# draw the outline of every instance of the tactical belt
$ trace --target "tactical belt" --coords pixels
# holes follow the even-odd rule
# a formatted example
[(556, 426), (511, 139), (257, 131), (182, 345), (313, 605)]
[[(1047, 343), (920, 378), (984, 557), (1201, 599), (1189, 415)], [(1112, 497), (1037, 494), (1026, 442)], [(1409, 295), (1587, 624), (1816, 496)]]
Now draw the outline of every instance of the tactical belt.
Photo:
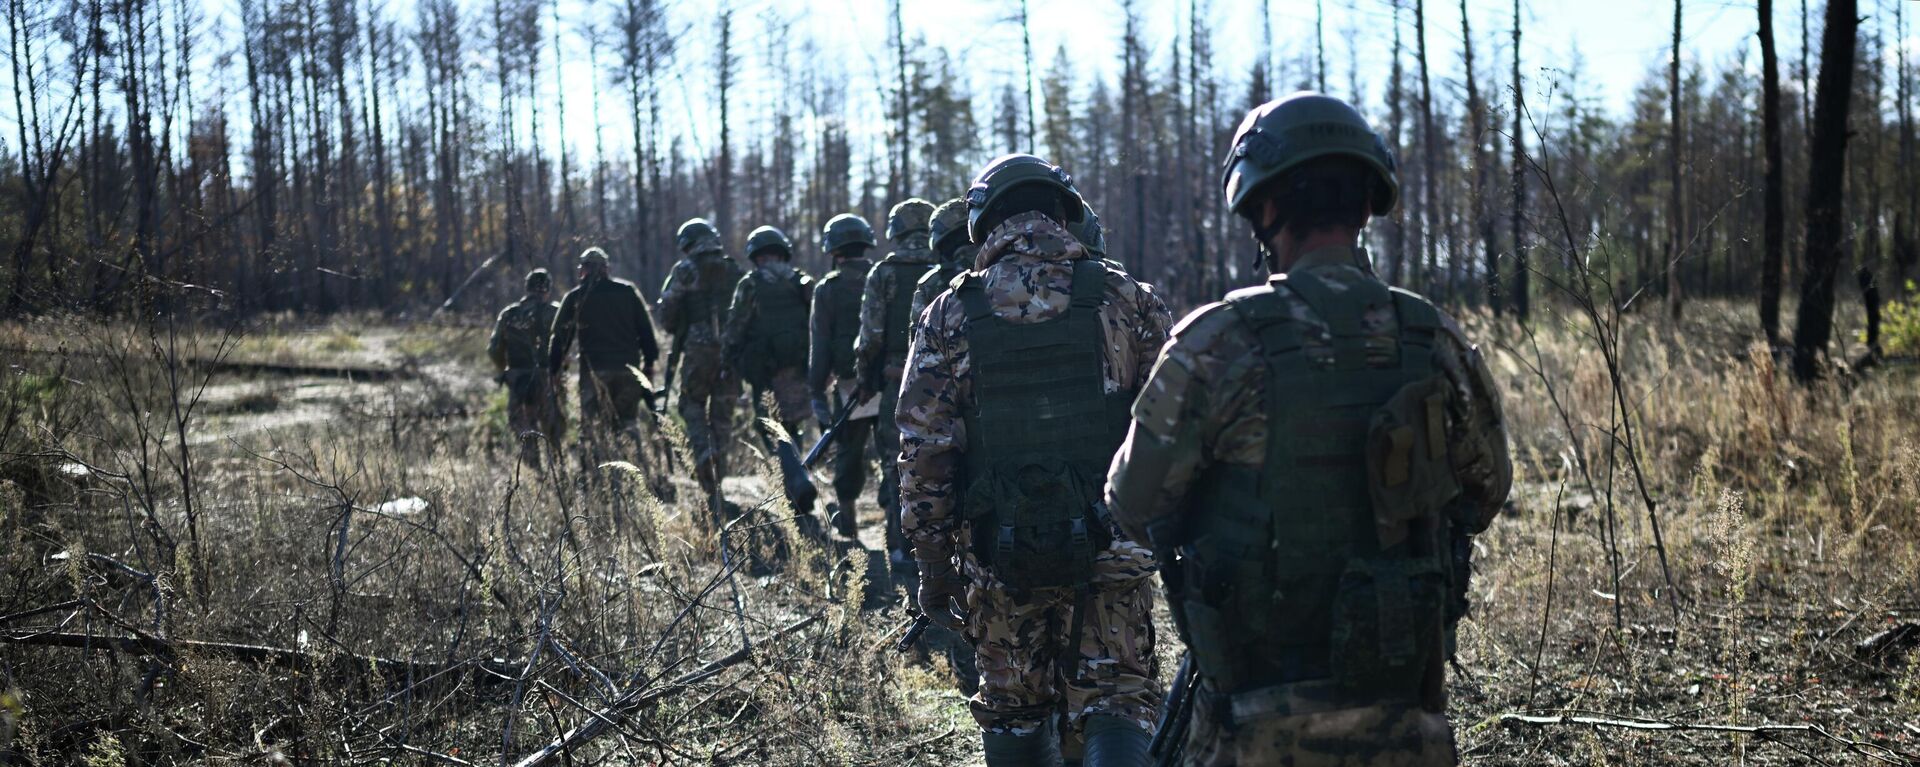
[(1218, 721), (1229, 727), (1277, 717), (1308, 715), (1364, 707), (1387, 705), (1419, 706), (1419, 699), (1412, 694), (1359, 698), (1347, 687), (1332, 679), (1319, 679), (1275, 685), (1231, 694), (1216, 693), (1209, 684), (1196, 688), (1201, 704), (1207, 707)]

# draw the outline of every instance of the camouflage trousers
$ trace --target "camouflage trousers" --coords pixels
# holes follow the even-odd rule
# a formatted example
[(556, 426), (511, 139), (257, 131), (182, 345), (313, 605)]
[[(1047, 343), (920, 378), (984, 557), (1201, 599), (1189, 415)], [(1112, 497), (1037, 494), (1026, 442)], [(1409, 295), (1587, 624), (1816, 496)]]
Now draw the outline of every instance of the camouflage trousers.
[(1185, 764), (1189, 767), (1244, 767), (1283, 764), (1299, 767), (1453, 767), (1457, 762), (1452, 731), (1446, 717), (1409, 703), (1346, 709), (1252, 720), (1224, 727), (1205, 705), (1196, 706), (1185, 747)]
[(546, 370), (537, 368), (515, 368), (507, 371), (504, 378), (508, 393), (508, 424), (519, 445), (520, 458), (530, 466), (538, 466), (545, 446), (558, 443), (564, 428), (564, 421), (550, 387)]
[[(763, 390), (773, 395), (776, 419), (792, 433), (797, 425), (802, 425), (812, 418), (812, 414), (804, 370), (800, 368), (784, 368), (775, 372)], [(755, 392), (757, 398), (761, 390)]]
[(725, 457), (733, 435), (733, 414), (741, 393), (740, 381), (727, 367), (719, 348), (694, 346), (687, 349), (683, 358), (676, 411), (684, 421), (686, 434), (701, 484), (709, 493), (716, 492), (720, 481), (725, 475)]
[(1079, 732), (1087, 715), (1102, 714), (1129, 720), (1150, 733), (1157, 721), (1161, 693), (1155, 678), (1152, 578), (1141, 577), (1094, 582), (1084, 600), (1086, 610), (1077, 647), (1068, 647), (1079, 591), (1075, 589), (1032, 590), (1023, 601), (997, 585), (973, 579), (967, 590), (967, 621), (964, 631), (975, 651), (979, 675), (979, 689), (970, 701), (971, 712), (984, 732), (1020, 735), (1038, 731), (1064, 706), (1067, 737)]
[(836, 435), (831, 462), (833, 473), (833, 486), (837, 502), (850, 513), (855, 502), (866, 486), (869, 471), (868, 444), (873, 432), (874, 419), (848, 420)]

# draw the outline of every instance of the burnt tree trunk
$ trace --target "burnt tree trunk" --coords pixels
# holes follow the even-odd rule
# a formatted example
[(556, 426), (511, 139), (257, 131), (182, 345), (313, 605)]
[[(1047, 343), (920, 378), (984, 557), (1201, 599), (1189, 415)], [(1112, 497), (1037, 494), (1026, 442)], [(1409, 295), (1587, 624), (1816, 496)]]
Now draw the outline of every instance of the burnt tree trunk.
[(1764, 232), (1761, 273), (1760, 321), (1769, 349), (1780, 347), (1779, 308), (1782, 285), (1782, 254), (1785, 236), (1782, 143), (1780, 125), (1780, 92), (1778, 78), (1778, 60), (1773, 28), (1773, 0), (1758, 0), (1758, 34), (1762, 59), (1762, 115), (1765, 159), (1763, 228)]
[(1806, 383), (1817, 378), (1832, 334), (1835, 280), (1842, 254), (1844, 185), (1849, 111), (1858, 27), (1857, 0), (1830, 0), (1826, 13), (1812, 131), (1809, 180), (1806, 200), (1807, 222), (1800, 304), (1795, 328), (1793, 369), (1797, 379)]

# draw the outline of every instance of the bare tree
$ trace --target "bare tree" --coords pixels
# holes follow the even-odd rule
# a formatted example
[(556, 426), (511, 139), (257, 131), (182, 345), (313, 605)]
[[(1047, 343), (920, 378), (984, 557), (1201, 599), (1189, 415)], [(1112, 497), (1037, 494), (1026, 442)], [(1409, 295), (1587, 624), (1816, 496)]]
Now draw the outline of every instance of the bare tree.
[(1512, 98), (1511, 165), (1512, 205), (1510, 215), (1510, 231), (1515, 262), (1512, 297), (1515, 315), (1522, 324), (1528, 322), (1530, 309), (1530, 267), (1523, 223), (1527, 194), (1525, 167), (1525, 120), (1526, 108), (1521, 63), (1522, 20), (1521, 13), (1521, 0), (1514, 0), (1512, 20)]
[(1432, 105), (1432, 94), (1427, 47), (1425, 0), (1415, 0), (1415, 25), (1418, 67), (1421, 86), (1420, 102), (1421, 122), (1422, 182), (1421, 214), (1424, 263), (1422, 277), (1429, 293), (1438, 293), (1439, 286), (1436, 229), (1438, 225), (1436, 214), (1437, 152)]
[(1669, 63), (1670, 136), (1668, 157), (1669, 163), (1670, 199), (1665, 271), (1667, 305), (1670, 316), (1677, 319), (1682, 315), (1683, 301), (1680, 262), (1689, 246), (1685, 239), (1687, 235), (1682, 154), (1685, 148), (1684, 139), (1685, 116), (1683, 112), (1680, 74), (1681, 58), (1683, 0), (1674, 0), (1671, 53)]
[(1468, 121), (1466, 139), (1471, 142), (1472, 169), (1470, 201), (1474, 225), (1480, 241), (1485, 270), (1486, 295), (1491, 311), (1497, 316), (1502, 310), (1499, 270), (1495, 245), (1495, 227), (1489, 210), (1490, 204), (1487, 191), (1492, 170), (1489, 154), (1485, 151), (1487, 138), (1486, 106), (1482, 101), (1477, 81), (1472, 33), (1466, 0), (1461, 0), (1460, 5)]
[(1805, 266), (1794, 338), (1794, 374), (1802, 383), (1818, 378), (1831, 336), (1835, 279), (1843, 253), (1844, 224), (1843, 212), (1850, 100), (1852, 93), (1858, 25), (1857, 0), (1829, 0), (1824, 22), (1818, 90), (1816, 96), (1807, 202)]
[(1770, 349), (1779, 347), (1779, 304), (1782, 287), (1782, 256), (1785, 228), (1782, 145), (1780, 125), (1780, 97), (1778, 77), (1778, 60), (1773, 31), (1773, 0), (1758, 0), (1758, 34), (1762, 59), (1762, 116), (1765, 162), (1762, 266), (1759, 313), (1762, 329)]

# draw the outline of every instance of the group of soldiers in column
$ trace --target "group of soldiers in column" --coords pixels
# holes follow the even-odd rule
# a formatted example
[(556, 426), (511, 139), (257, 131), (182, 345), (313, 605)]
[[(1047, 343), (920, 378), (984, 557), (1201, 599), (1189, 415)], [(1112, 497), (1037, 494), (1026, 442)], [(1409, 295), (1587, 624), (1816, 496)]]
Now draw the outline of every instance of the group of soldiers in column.
[[(1239, 126), (1222, 173), (1223, 195), (1257, 243), (1256, 278), (1176, 323), (1156, 290), (1108, 257), (1097, 219), (1065, 169), (1029, 154), (991, 160), (961, 197), (936, 206), (915, 198), (894, 206), (886, 227), (894, 252), (873, 263), (874, 231), (852, 213), (827, 221), (821, 239), (834, 268), (816, 283), (792, 267), (788, 238), (766, 226), (748, 236), (749, 275), (731, 262), (712, 226), (696, 219), (679, 230), (680, 260), (663, 289), (658, 311), (686, 356), (679, 408), (705, 490), (717, 495), (740, 378), (770, 392), (790, 432), (810, 414), (824, 428), (874, 396), (888, 547), (898, 570), (916, 574), (915, 607), (928, 621), (960, 632), (973, 647), (980, 677), (971, 703), (987, 765), (1453, 765), (1458, 757), (1446, 714), (1445, 663), (1453, 657), (1455, 624), (1466, 614), (1472, 541), (1500, 512), (1512, 480), (1499, 395), (1480, 353), (1450, 316), (1419, 295), (1384, 283), (1361, 242), (1368, 221), (1392, 212), (1400, 196), (1396, 160), (1362, 115), (1341, 99), (1303, 91), (1256, 107)], [(592, 249), (581, 257), (581, 284), (554, 310), (544, 274), (530, 275), (528, 299), (501, 313), (501, 327), (551, 326), (545, 354), (497, 356), (520, 405), (560, 368), (571, 341), (580, 339), (583, 418), (627, 423), (658, 352), (638, 290), (606, 275), (606, 256)], [(849, 536), (866, 466), (864, 428), (843, 428), (834, 467), (834, 525)], [(1162, 679), (1151, 612), (1164, 594), (1185, 650), (1178, 670)], [(516, 428), (544, 422), (516, 408)]]

